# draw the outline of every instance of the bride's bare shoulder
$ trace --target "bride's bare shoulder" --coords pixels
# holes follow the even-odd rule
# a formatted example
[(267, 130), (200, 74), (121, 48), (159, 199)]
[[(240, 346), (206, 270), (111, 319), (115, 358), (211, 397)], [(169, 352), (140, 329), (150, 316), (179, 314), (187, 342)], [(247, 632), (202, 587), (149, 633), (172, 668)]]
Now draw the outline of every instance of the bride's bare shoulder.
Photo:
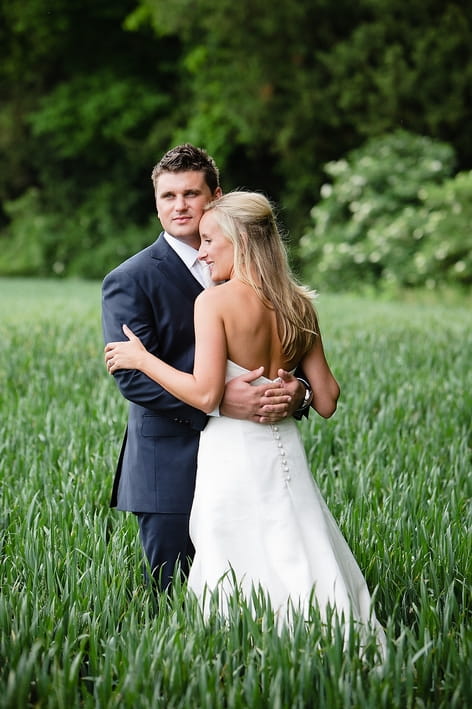
[(224, 305), (226, 309), (228, 303), (231, 303), (234, 299), (236, 291), (232, 284), (232, 280), (221, 284), (217, 284), (202, 291), (197, 297), (195, 302), (197, 307), (210, 308), (216, 308), (219, 306)]
[(247, 320), (248, 318), (253, 321), (261, 315), (261, 310), (265, 310), (260, 299), (252, 287), (234, 278), (224, 283), (206, 289), (198, 295), (195, 305), (195, 314), (199, 315), (200, 313), (208, 315), (213, 314), (222, 318), (225, 322)]
[(253, 297), (255, 294), (252, 288), (249, 286), (236, 279), (232, 279), (220, 284), (216, 284), (200, 293), (197, 299), (207, 301), (205, 302), (218, 301), (222, 299), (226, 299), (230, 300), (244, 296), (249, 297)]

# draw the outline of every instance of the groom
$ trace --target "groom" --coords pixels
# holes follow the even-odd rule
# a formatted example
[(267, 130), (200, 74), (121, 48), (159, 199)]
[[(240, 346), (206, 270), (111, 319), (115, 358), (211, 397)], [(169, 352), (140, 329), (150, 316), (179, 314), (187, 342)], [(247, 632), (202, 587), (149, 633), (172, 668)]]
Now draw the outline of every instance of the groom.
[[(123, 340), (122, 326), (125, 322), (141, 340), (148, 350), (181, 371), (192, 372), (194, 355), (193, 303), (196, 297), (207, 284), (203, 267), (197, 256), (200, 243), (198, 225), (206, 204), (221, 195), (218, 169), (213, 159), (202, 149), (185, 144), (168, 151), (154, 168), (152, 174), (158, 216), (164, 230), (155, 242), (120, 265), (105, 277), (102, 290), (102, 323), (105, 342)], [(194, 491), (199, 437), (208, 419), (204, 413), (179, 401), (137, 370), (118, 370), (114, 376), (121, 393), (129, 402), (128, 424), (119, 458), (110, 505), (137, 515), (143, 549), (158, 588), (164, 590), (170, 586), (176, 563), (186, 576), (194, 551), (189, 535), (189, 517)], [(267, 391), (267, 385), (257, 386), (250, 385), (257, 375), (248, 373), (227, 384), (219, 414), (262, 422), (273, 422), (293, 413), (304, 399), (306, 387), (288, 373), (285, 383)]]

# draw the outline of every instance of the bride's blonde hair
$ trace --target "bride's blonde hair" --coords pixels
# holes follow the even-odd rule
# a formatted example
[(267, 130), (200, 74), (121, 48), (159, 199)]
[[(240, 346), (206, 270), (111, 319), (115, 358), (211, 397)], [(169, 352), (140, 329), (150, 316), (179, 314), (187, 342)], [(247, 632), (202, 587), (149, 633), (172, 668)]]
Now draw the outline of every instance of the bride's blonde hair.
[(236, 191), (226, 194), (209, 204), (205, 211), (212, 210), (216, 220), (225, 235), (234, 246), (234, 270), (236, 277), (253, 288), (264, 304), (275, 311), (277, 320), (279, 335), (285, 356), (288, 361), (298, 360), (312, 348), (317, 332), (317, 324), (316, 313), (312, 303), (315, 293), (296, 282), (289, 267), (287, 255), (276, 221), (271, 204), (265, 196), (256, 192)]

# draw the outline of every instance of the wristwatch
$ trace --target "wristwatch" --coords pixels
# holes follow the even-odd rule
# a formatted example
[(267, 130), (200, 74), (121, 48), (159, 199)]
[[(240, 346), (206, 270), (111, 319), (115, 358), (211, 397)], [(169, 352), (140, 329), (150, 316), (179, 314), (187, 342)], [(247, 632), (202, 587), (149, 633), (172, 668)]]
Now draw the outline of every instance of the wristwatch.
[(296, 378), (304, 385), (305, 389), (305, 393), (304, 398), (301, 404), (297, 409), (295, 413), (302, 413), (311, 405), (313, 398), (313, 392), (308, 382), (304, 379), (300, 377)]

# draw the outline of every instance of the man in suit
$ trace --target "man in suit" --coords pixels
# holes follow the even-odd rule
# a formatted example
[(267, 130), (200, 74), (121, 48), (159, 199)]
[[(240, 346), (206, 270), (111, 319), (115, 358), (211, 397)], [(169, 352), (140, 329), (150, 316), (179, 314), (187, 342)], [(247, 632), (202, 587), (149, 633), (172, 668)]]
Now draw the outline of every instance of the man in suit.
[[(221, 195), (218, 170), (213, 160), (205, 151), (185, 143), (169, 151), (154, 168), (152, 175), (158, 216), (164, 231), (154, 243), (124, 262), (105, 277), (102, 290), (102, 324), (105, 343), (125, 339), (121, 327), (125, 322), (141, 340), (147, 349), (178, 369), (189, 372), (193, 370), (194, 348), (193, 304), (196, 297), (207, 284), (203, 265), (197, 258), (200, 241), (198, 225), (206, 204)], [(128, 423), (115, 477), (111, 506), (136, 513), (142, 545), (154, 579), (160, 589), (168, 589), (177, 563), (183, 574), (187, 574), (194, 551), (189, 535), (189, 517), (194, 491), (199, 436), (208, 419), (204, 413), (179, 401), (138, 370), (118, 370), (114, 376), (121, 393), (130, 402)], [(251, 386), (257, 375), (248, 374), (228, 383), (218, 414), (272, 423), (294, 411), (305, 395), (305, 386), (288, 374), (284, 383), (268, 391), (266, 386)]]

